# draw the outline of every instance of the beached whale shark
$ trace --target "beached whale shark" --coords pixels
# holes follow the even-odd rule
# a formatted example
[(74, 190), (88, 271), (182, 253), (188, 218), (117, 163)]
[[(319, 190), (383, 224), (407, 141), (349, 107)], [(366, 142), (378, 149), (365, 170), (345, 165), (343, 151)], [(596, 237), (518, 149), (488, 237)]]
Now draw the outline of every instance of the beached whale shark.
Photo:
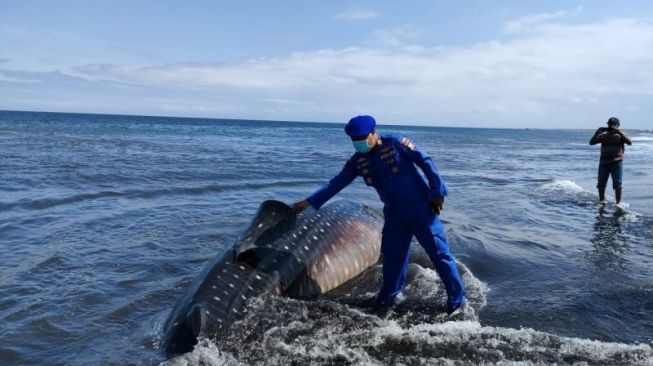
[(193, 281), (186, 293), (177, 303), (164, 327), (165, 351), (168, 356), (192, 351), (199, 337), (216, 338), (228, 331), (231, 324), (244, 316), (248, 300), (264, 293), (272, 293), (297, 298), (314, 298), (345, 283), (376, 263), (379, 259), (383, 218), (380, 213), (366, 206), (346, 201), (340, 201), (325, 206), (318, 211), (308, 210), (298, 216), (294, 214), (289, 206), (279, 201), (265, 201), (260, 206), (251, 224), (239, 239), (227, 250), (213, 259)]

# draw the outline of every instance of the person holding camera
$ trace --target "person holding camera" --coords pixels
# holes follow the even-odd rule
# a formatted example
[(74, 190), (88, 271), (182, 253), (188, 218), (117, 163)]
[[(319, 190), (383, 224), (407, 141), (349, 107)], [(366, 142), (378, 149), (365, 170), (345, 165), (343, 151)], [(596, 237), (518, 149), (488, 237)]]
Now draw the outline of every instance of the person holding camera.
[(602, 127), (598, 128), (588, 143), (591, 145), (601, 144), (601, 152), (598, 173), (598, 180), (597, 185), (600, 203), (606, 203), (605, 196), (605, 191), (608, 179), (611, 175), (613, 188), (615, 192), (615, 200), (618, 205), (620, 203), (622, 194), (623, 163), (625, 148), (625, 144), (632, 145), (631, 139), (619, 129), (620, 125), (619, 119), (615, 117), (610, 117), (607, 123), (608, 127)]

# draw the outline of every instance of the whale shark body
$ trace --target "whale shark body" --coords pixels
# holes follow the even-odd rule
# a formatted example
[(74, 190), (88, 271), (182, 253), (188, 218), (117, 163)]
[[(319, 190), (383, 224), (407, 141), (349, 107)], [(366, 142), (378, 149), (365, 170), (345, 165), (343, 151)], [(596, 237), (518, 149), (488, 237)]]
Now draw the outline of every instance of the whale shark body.
[(168, 356), (190, 352), (200, 337), (218, 338), (227, 331), (231, 325), (245, 314), (248, 300), (264, 293), (274, 293), (295, 298), (313, 298), (345, 283), (376, 263), (379, 259), (383, 221), (382, 215), (366, 206), (344, 201), (335, 202), (316, 211), (310, 210), (296, 217), (289, 206), (279, 201), (266, 201), (261, 204), (251, 225), (235, 243), (223, 253), (215, 257), (193, 281), (184, 296), (179, 300), (165, 326), (165, 351)]

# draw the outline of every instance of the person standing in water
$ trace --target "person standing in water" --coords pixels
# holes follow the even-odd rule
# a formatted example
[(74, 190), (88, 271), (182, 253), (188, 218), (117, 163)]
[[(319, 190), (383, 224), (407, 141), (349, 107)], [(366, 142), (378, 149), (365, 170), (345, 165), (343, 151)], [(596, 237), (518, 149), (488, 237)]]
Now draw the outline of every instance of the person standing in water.
[[(375, 188), (384, 204), (384, 224), (381, 249), (383, 256), (383, 285), (376, 299), (376, 304), (381, 311), (391, 309), (405, 284), (410, 253), (411, 240), (414, 235), (427, 253), (444, 285), (447, 293), (447, 307), (452, 316), (463, 313), (466, 305), (466, 293), (454, 259), (450, 253), (444, 228), (439, 217), (443, 208), (444, 198), (448, 193), (447, 187), (432, 159), (407, 138), (396, 135), (376, 135), (376, 122), (373, 117), (364, 115), (352, 118), (345, 126), (345, 132), (351, 139), (356, 151), (337, 175), (307, 198), (291, 205), (295, 213), (299, 213), (310, 205), (317, 210), (327, 201), (348, 185), (358, 176), (362, 177), (366, 185)], [(426, 182), (419, 173), (416, 166), (420, 168), (426, 177)]]
[(598, 171), (597, 189), (601, 203), (605, 203), (605, 192), (609, 176), (612, 176), (612, 183), (615, 194), (615, 200), (618, 205), (621, 201), (623, 174), (623, 163), (625, 148), (624, 144), (632, 145), (630, 138), (619, 129), (620, 125), (619, 119), (615, 117), (610, 117), (607, 123), (608, 127), (602, 127), (598, 128), (588, 143), (591, 145), (601, 144), (601, 152)]

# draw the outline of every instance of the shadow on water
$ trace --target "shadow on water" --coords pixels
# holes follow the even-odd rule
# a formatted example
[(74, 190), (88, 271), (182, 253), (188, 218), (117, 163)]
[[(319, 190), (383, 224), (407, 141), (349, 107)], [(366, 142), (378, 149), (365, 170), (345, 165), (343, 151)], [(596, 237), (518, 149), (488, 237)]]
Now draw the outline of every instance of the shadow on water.
[(618, 208), (611, 212), (605, 206), (601, 206), (597, 214), (593, 229), (594, 229), (592, 237), (590, 241), (593, 247), (597, 262), (607, 264), (620, 263), (623, 259), (623, 255), (627, 253), (630, 247), (629, 239), (625, 232), (621, 222), (627, 213), (625, 210)]

